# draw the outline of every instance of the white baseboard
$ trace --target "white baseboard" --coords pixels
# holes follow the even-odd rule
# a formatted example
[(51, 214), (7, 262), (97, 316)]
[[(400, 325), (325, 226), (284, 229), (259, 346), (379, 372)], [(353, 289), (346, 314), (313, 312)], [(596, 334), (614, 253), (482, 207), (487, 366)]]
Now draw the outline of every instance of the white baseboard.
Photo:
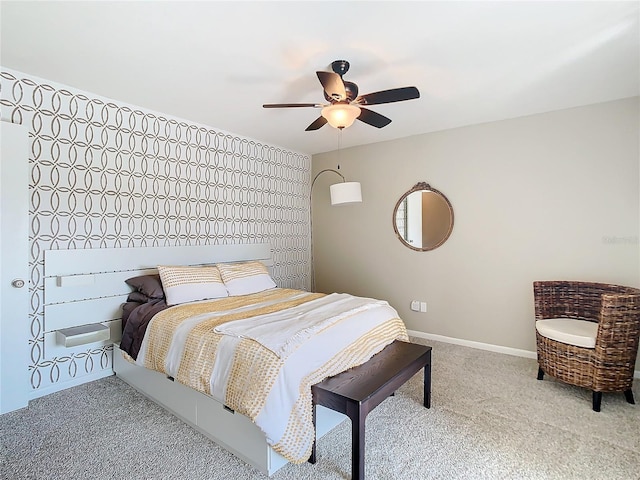
[(72, 379), (72, 380), (56, 383), (49, 386), (31, 391), (29, 396), (29, 400), (45, 396), (55, 392), (64, 390), (76, 386), (103, 378), (114, 375), (113, 368), (106, 368), (106, 369), (86, 375)]
[[(493, 352), (534, 359), (538, 358), (536, 352), (490, 344), (461, 339), (411, 330), (408, 330), (408, 335), (420, 338), (459, 345)], [(640, 379), (640, 370), (634, 370), (634, 378)]]

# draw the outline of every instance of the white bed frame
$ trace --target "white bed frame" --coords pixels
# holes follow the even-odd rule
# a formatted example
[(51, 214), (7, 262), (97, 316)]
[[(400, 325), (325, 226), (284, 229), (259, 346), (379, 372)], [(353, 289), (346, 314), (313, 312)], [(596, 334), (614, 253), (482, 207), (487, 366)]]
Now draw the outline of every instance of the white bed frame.
[[(175, 382), (163, 374), (135, 365), (124, 358), (118, 346), (121, 335), (121, 308), (131, 290), (123, 281), (133, 276), (157, 272), (156, 265), (194, 265), (249, 260), (260, 260), (272, 266), (270, 244), (263, 243), (226, 245), (61, 250), (45, 251), (45, 322), (48, 331), (91, 324), (107, 325), (111, 332), (110, 342), (114, 342), (113, 353), (113, 370), (118, 377), (229, 451), (269, 476), (288, 463), (266, 443), (265, 435), (248, 417), (234, 412), (213, 398)], [(322, 436), (348, 417), (323, 407), (317, 407), (317, 439)]]

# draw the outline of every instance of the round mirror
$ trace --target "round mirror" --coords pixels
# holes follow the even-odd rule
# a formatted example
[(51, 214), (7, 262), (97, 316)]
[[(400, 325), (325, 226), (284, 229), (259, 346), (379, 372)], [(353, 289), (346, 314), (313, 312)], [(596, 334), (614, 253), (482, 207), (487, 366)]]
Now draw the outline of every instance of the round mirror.
[(414, 250), (421, 251), (433, 250), (443, 244), (449, 237), (453, 229), (454, 217), (452, 206), (446, 196), (426, 183), (420, 182), (402, 196), (395, 206), (393, 217), (394, 231), (403, 244)]

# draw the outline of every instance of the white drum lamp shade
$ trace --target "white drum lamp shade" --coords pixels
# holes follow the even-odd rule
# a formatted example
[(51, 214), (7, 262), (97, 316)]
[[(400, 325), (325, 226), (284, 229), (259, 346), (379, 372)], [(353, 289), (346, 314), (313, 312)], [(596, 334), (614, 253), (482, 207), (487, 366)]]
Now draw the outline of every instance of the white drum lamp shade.
[(332, 206), (349, 204), (362, 202), (361, 185), (359, 182), (342, 182), (330, 186), (330, 190), (331, 204)]

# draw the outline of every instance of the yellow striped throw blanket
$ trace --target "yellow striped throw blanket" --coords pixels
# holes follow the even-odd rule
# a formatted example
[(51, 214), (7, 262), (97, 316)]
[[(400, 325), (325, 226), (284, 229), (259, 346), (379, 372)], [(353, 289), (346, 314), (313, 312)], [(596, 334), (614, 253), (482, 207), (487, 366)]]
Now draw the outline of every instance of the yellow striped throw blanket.
[(178, 305), (159, 312), (149, 323), (136, 363), (164, 373), (181, 383), (213, 397), (237, 412), (246, 415), (264, 432), (268, 444), (277, 452), (293, 463), (304, 463), (309, 457), (314, 437), (312, 418), (311, 386), (326, 378), (363, 363), (396, 339), (408, 340), (406, 327), (394, 309), (386, 302), (343, 294), (326, 295), (289, 289), (276, 288), (259, 293)]

